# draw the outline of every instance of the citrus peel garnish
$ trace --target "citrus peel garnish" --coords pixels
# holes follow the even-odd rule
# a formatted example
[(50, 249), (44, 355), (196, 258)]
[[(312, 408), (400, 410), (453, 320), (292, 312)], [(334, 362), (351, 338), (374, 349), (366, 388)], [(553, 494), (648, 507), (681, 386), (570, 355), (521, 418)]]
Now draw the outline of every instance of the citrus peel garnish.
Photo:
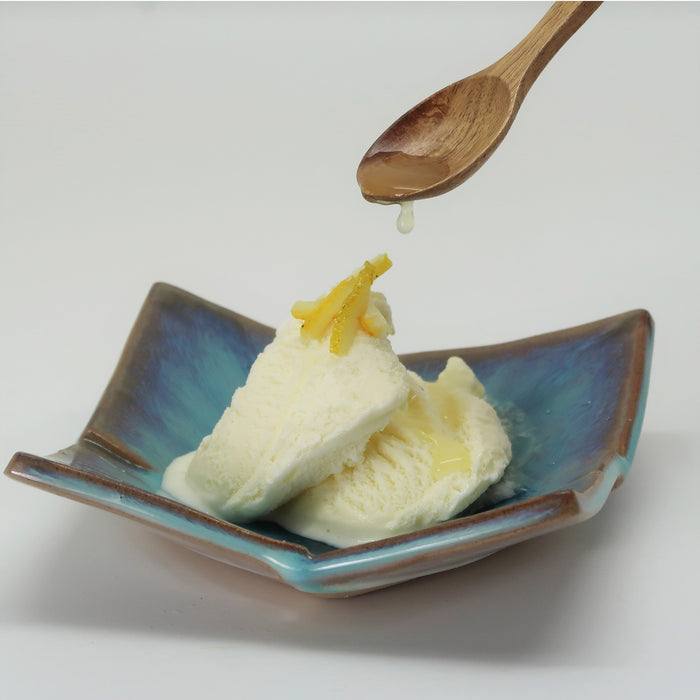
[(296, 302), (292, 308), (292, 315), (303, 322), (300, 331), (303, 337), (320, 339), (330, 330), (329, 348), (332, 353), (342, 355), (348, 352), (357, 333), (360, 328), (374, 337), (379, 337), (391, 331), (391, 326), (379, 309), (371, 301), (370, 294), (371, 286), (375, 279), (391, 267), (392, 263), (386, 254), (381, 254), (370, 261), (366, 261), (362, 267), (343, 280), (326, 295), (313, 302)]

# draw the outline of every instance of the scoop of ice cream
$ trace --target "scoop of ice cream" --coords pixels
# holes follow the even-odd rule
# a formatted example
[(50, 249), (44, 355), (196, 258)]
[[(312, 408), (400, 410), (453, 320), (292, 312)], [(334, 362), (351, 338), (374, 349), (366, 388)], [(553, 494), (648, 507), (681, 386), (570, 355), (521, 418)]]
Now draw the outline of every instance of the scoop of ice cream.
[[(245, 385), (237, 390), (211, 435), (204, 438), (196, 453), (182, 458), (166, 471), (163, 488), (184, 502), (229, 520), (241, 522), (263, 515), (310, 487), (317, 485), (329, 476), (361, 460), (370, 437), (385, 427), (397, 410), (406, 405), (410, 386), (409, 374), (395, 354), (388, 339), (359, 331), (344, 354), (329, 353), (329, 337), (306, 337), (300, 331), (303, 321), (290, 317), (279, 328), (274, 339), (255, 360)], [(372, 309), (389, 314), (386, 302), (381, 295), (371, 293)]]
[(495, 411), (484, 399), (484, 390), (472, 371), (461, 359), (452, 356), (436, 382), (425, 382), (416, 374), (410, 373), (411, 392), (408, 405), (397, 410), (387, 426), (373, 435), (368, 443), (361, 461), (326, 479), (323, 483), (304, 492), (272, 514), (271, 518), (293, 532), (337, 546), (348, 546), (406, 533), (446, 520), (460, 512), (501, 476), (511, 457), (510, 442)]
[(390, 308), (383, 295), (369, 291), (374, 280), (392, 265), (385, 254), (372, 259), (314, 302), (297, 302), (272, 341), (256, 359), (245, 385), (234, 392), (232, 401), (210, 435), (203, 439), (197, 451), (176, 459), (164, 473), (163, 489), (191, 506), (237, 523), (266, 516), (296, 533), (341, 547), (410, 532), (448, 519), (466, 507), (502, 475), (511, 455), (510, 443), (493, 408), (484, 400), (484, 390), (472, 371), (459, 357), (450, 358), (436, 381), (428, 383), (402, 365), (386, 336), (393, 331)]

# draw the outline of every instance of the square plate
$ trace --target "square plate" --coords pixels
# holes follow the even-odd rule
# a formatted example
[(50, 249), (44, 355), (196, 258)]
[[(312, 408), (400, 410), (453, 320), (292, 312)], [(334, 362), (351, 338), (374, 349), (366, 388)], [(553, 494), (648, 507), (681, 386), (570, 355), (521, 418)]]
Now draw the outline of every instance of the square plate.
[(161, 491), (162, 472), (176, 456), (196, 449), (203, 436), (209, 434), (238, 386), (242, 385), (256, 356), (273, 337), (274, 330), (170, 285), (158, 283), (151, 289), (103, 397), (78, 442), (45, 458), (17, 452), (5, 470), (9, 476), (55, 493), (129, 517), (207, 556), (282, 581), (304, 592), (328, 596), (350, 596), (467, 564), (515, 543), (579, 522), (595, 514), (628, 473), (641, 428), (650, 371), (653, 323), (648, 311), (633, 311), (577, 327), (499, 345), (403, 355), (402, 362), (428, 380), (435, 379), (450, 355), (460, 355), (474, 370), (503, 421), (513, 444), (513, 458), (503, 479), (465, 512), (445, 523), (410, 534), (340, 549), (292, 534), (267, 522), (238, 526), (207, 515), (172, 500)]

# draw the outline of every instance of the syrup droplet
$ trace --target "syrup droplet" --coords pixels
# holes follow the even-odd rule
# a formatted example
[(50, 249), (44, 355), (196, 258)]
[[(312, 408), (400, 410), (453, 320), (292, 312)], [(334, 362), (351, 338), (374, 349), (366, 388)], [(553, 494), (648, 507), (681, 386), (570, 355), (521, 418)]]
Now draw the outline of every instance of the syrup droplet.
[(413, 210), (413, 201), (402, 201), (400, 204), (400, 212), (397, 221), (397, 228), (400, 233), (405, 234), (409, 233), (413, 230), (415, 222)]

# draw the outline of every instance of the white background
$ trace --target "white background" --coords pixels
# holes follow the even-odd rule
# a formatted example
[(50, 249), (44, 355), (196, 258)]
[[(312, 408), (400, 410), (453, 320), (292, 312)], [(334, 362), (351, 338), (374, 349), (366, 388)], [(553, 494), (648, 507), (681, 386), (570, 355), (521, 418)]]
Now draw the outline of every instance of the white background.
[(100, 396), (151, 283), (164, 280), (274, 326), (297, 298), (315, 298), (368, 257), (386, 250), (396, 265), (379, 283), (394, 308), (397, 352), (487, 344), (575, 325), (641, 306), (652, 311), (657, 333), (646, 420), (631, 475), (596, 517), (584, 524), (523, 544), (468, 567), (356, 599), (323, 601), (190, 553), (121, 518), (0, 478), (0, 674), (4, 696), (13, 698), (240, 697), (433, 697), (489, 693), (487, 697), (692, 697), (697, 689), (700, 448), (698, 421), (700, 178), (700, 4), (604, 4), (551, 62), (531, 90), (508, 137), (484, 168), (455, 192), (416, 204), (416, 230), (404, 237), (393, 228), (396, 208), (368, 204), (360, 196), (354, 173), (365, 148), (402, 112), (436, 90), (490, 64), (518, 42), (545, 12), (547, 4), (139, 4), (4, 4), (0, 6), (0, 460), (4, 466), (18, 449), (43, 456), (75, 441)]

